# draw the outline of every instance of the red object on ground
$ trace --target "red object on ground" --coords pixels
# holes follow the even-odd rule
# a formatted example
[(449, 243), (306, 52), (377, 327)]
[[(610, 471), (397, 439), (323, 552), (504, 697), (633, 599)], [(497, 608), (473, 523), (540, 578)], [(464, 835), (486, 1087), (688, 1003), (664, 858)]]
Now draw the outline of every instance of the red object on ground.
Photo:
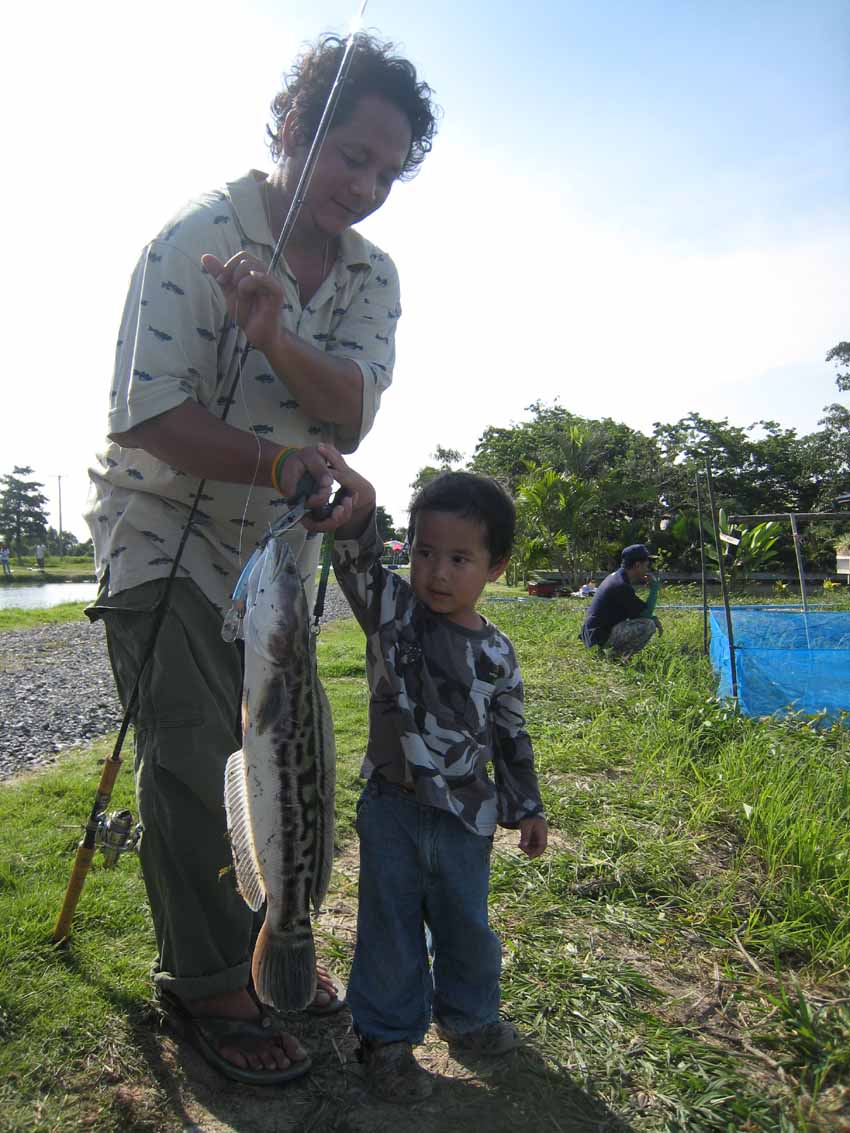
[(565, 588), (562, 583), (554, 581), (540, 581), (536, 582), (528, 582), (527, 587), (528, 595), (540, 597), (551, 597), (560, 596), (565, 593)]

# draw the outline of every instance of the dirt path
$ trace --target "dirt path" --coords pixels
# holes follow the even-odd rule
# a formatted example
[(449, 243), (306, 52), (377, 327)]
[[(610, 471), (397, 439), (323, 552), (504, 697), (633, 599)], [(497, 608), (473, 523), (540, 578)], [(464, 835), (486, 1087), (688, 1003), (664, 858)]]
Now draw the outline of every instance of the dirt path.
[[(313, 1070), (307, 1078), (279, 1089), (240, 1086), (225, 1081), (190, 1048), (163, 1032), (143, 1042), (152, 1075), (168, 1093), (167, 1116), (160, 1099), (120, 1086), (115, 1101), (129, 1119), (146, 1117), (154, 1128), (181, 1128), (184, 1133), (388, 1133), (402, 1128), (407, 1133), (504, 1133), (528, 1130), (570, 1133), (625, 1133), (629, 1129), (600, 1101), (592, 1097), (561, 1068), (549, 1064), (531, 1046), (504, 1058), (464, 1065), (450, 1057), (446, 1046), (430, 1034), (416, 1055), (434, 1077), (435, 1091), (429, 1099), (410, 1108), (373, 1101), (365, 1088), (348, 1011), (326, 1019), (293, 1016), (293, 1029), (313, 1055)], [(339, 858), (331, 897), (319, 917), (320, 950), (325, 960), (351, 954), (356, 920), (356, 846)], [(511, 853), (515, 834), (506, 833), (499, 853)]]

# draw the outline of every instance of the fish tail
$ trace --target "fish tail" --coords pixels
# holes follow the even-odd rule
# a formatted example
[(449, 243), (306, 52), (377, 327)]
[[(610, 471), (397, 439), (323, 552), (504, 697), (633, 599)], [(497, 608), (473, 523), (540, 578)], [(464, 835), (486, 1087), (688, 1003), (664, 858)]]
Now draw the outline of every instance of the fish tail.
[(282, 1011), (300, 1011), (312, 1001), (316, 988), (316, 961), (314, 945), (309, 919), (296, 922), (282, 931), (271, 931), (267, 919), (262, 925), (254, 949), (252, 963), (252, 977), (255, 990), (260, 1000)]

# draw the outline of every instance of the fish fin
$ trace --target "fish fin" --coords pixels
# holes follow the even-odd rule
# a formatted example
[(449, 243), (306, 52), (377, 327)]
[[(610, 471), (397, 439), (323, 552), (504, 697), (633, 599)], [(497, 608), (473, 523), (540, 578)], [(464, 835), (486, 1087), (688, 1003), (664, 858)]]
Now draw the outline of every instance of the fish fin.
[(240, 750), (230, 756), (226, 764), (225, 777), (225, 807), (232, 854), (236, 873), (238, 890), (250, 908), (255, 911), (261, 907), (266, 896), (265, 889), (255, 856), (244, 762), (244, 752)]
[(311, 899), (314, 909), (318, 911), (326, 895), (330, 883), (334, 859), (334, 807), (336, 768), (336, 753), (331, 708), (322, 685), (316, 675), (315, 682), (320, 738), (319, 751), (322, 759), (317, 766), (318, 815), (316, 836), (318, 843), (317, 865), (311, 891)]
[(267, 919), (262, 925), (254, 949), (252, 961), (252, 978), (255, 991), (261, 1001), (281, 1011), (295, 1011), (304, 1009), (313, 999), (316, 989), (316, 957), (309, 917), (296, 922), (285, 930), (277, 932), (271, 931)]

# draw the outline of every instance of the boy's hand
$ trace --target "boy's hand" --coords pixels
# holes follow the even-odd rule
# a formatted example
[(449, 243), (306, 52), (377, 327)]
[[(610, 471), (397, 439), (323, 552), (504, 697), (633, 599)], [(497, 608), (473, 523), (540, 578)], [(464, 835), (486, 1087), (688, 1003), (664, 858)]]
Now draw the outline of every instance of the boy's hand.
[(540, 816), (530, 816), (520, 820), (519, 825), (520, 834), (519, 849), (531, 859), (538, 857), (546, 850), (548, 829), (546, 820)]
[(329, 474), (348, 494), (344, 503), (339, 505), (345, 509), (345, 517), (341, 523), (332, 523), (330, 529), (326, 523), (317, 523), (306, 516), (300, 521), (309, 530), (321, 531), (336, 528), (337, 538), (356, 538), (361, 534), (365, 526), (365, 521), (375, 507), (376, 497), (373, 485), (361, 475), (349, 467), (342, 456), (333, 446), (326, 444), (319, 444), (317, 450)]

